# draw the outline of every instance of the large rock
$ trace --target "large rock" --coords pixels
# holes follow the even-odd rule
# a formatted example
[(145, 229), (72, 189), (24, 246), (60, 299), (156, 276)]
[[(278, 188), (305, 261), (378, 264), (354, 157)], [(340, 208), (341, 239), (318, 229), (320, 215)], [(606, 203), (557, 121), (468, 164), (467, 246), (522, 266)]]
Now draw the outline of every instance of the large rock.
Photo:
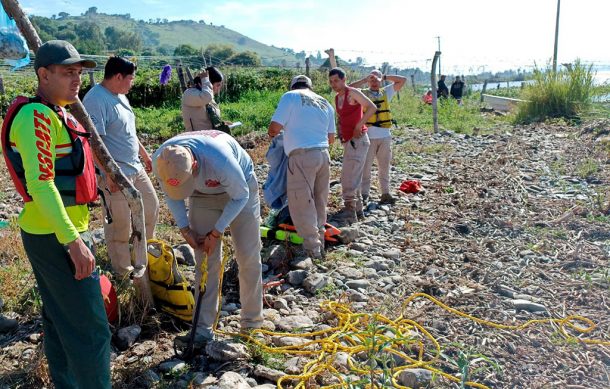
[(291, 331), (298, 328), (308, 328), (313, 326), (313, 321), (309, 317), (301, 315), (293, 315), (284, 317), (275, 322), (276, 326), (279, 331)]
[(303, 282), (303, 288), (310, 293), (315, 294), (319, 290), (323, 288), (327, 285), (329, 280), (327, 276), (317, 273), (308, 275)]
[(4, 316), (0, 315), (0, 334), (7, 333), (12, 331), (18, 327), (18, 323), (17, 320), (4, 317)]
[(178, 263), (184, 265), (195, 266), (196, 263), (195, 258), (195, 254), (193, 249), (190, 245), (186, 244), (180, 244), (173, 248), (176, 259)]
[(291, 270), (287, 275), (287, 279), (290, 284), (294, 286), (300, 286), (308, 275), (308, 271), (306, 270)]
[(209, 357), (217, 361), (223, 362), (237, 360), (241, 360), (251, 358), (245, 345), (238, 343), (230, 343), (222, 341), (210, 341), (206, 346), (205, 350)]
[(384, 251), (382, 255), (386, 258), (391, 259), (399, 259), (400, 257), (400, 250), (396, 249), (392, 249)]
[(133, 325), (131, 326), (122, 328), (118, 330), (115, 336), (114, 342), (118, 349), (122, 351), (126, 350), (133, 345), (141, 334), (141, 328), (137, 325)]
[(314, 266), (314, 262), (313, 264), (312, 258), (306, 257), (302, 257), (300, 258), (296, 258), (290, 262), (290, 264), (291, 268), (301, 270), (308, 270), (313, 268)]
[(256, 365), (253, 372), (254, 376), (268, 380), (273, 382), (277, 382), (280, 378), (286, 375), (284, 372), (269, 368), (265, 366), (261, 365)]
[(163, 373), (175, 373), (179, 372), (184, 369), (186, 365), (183, 361), (179, 360), (172, 360), (161, 363), (159, 366), (159, 371)]
[(229, 371), (223, 374), (216, 385), (220, 389), (251, 389), (251, 387), (248, 383), (244, 377), (237, 373)]
[(424, 369), (416, 369), (408, 369), (401, 371), (398, 377), (398, 382), (400, 385), (415, 389), (429, 387), (432, 377), (431, 371)]
[(364, 279), (360, 279), (356, 280), (350, 280), (345, 282), (346, 285), (351, 289), (366, 289), (370, 286), (370, 282), (368, 280)]
[(342, 226), (340, 235), (338, 237), (339, 241), (344, 244), (348, 244), (354, 242), (359, 236), (359, 231), (357, 227), (343, 227)]

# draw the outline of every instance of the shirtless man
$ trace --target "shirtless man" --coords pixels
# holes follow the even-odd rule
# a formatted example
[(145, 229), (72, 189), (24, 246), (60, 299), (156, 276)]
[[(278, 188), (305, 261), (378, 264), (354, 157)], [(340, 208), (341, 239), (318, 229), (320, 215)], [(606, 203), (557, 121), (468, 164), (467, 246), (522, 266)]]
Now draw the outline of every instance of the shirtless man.
[(353, 223), (357, 221), (358, 216), (363, 217), (363, 208), (361, 196), (361, 185), (364, 166), (370, 143), (365, 124), (376, 112), (376, 105), (360, 91), (346, 85), (346, 75), (342, 68), (333, 68), (329, 73), (329, 82), (332, 89), (336, 92), (335, 103), (338, 120), (338, 133), (344, 150), (341, 177), (342, 195), (344, 202), (344, 206), (333, 218), (336, 222)]

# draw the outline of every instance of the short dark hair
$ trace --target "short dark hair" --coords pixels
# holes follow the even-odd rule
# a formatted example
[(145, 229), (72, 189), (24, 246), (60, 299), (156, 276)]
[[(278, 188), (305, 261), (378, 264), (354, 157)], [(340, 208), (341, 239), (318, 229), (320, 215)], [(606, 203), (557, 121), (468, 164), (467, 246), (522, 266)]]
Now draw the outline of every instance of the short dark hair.
[(109, 58), (105, 66), (104, 75), (104, 79), (109, 79), (113, 77), (118, 74), (125, 76), (130, 75), (135, 73), (137, 66), (132, 62), (122, 57), (114, 56)]
[(209, 81), (213, 84), (218, 82), (222, 82), (224, 79), (224, 77), (221, 71), (217, 68), (213, 66), (212, 66), (205, 68), (208, 73)]
[(301, 81), (296, 83), (291, 87), (291, 90), (305, 89), (309, 89), (311, 90), (310, 86), (305, 81)]
[(329, 71), (329, 77), (336, 75), (341, 79), (345, 79), (346, 74), (344, 70), (343, 69), (339, 67), (335, 67)]

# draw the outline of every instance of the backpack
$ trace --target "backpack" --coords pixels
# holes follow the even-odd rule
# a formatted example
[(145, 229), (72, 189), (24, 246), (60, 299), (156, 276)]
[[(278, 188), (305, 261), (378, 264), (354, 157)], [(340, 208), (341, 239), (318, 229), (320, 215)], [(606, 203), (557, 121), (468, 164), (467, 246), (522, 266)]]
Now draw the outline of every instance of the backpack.
[(156, 303), (160, 306), (161, 310), (184, 321), (191, 322), (195, 304), (192, 286), (191, 287), (179, 271), (172, 247), (160, 240), (151, 239), (147, 241), (147, 255), (149, 276), (151, 283), (151, 291)]

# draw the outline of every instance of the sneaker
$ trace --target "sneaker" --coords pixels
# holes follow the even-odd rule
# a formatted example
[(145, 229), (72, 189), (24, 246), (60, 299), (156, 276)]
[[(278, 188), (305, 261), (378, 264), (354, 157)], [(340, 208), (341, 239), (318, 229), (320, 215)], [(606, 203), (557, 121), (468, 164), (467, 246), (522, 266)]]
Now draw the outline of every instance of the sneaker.
[(396, 200), (391, 194), (387, 193), (383, 194), (382, 193), (380, 200), (379, 199), (379, 204), (384, 205), (394, 205), (396, 201)]

